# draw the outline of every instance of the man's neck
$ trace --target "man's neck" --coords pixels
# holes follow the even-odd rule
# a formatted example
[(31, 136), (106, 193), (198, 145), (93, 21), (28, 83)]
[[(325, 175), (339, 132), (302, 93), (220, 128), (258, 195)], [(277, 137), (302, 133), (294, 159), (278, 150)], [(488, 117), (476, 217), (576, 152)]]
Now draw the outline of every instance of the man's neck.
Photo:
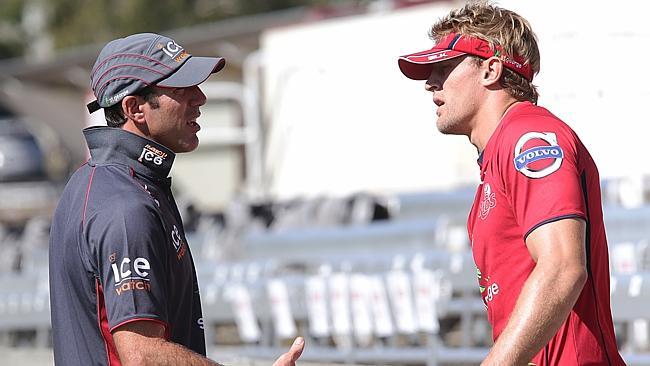
[(480, 111), (477, 116), (477, 121), (469, 136), (471, 143), (476, 147), (478, 152), (481, 153), (485, 148), (490, 138), (507, 112), (520, 102), (508, 95), (507, 97), (499, 98), (495, 100), (488, 100)]
[(127, 118), (127, 120), (121, 128), (126, 131), (130, 132), (142, 137), (152, 139), (149, 137), (148, 130), (146, 124), (139, 124), (134, 121)]

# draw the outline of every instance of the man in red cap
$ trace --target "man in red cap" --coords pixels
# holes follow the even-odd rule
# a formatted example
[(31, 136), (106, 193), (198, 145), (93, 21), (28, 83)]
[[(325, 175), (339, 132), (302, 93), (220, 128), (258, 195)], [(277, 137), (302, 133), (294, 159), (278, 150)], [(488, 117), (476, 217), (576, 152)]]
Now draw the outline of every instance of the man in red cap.
[[(221, 57), (194, 57), (173, 40), (158, 34), (142, 33), (111, 41), (101, 51), (91, 73), (91, 86), (97, 100), (87, 105), (90, 112), (103, 108), (108, 126), (92, 127), (83, 130), (92, 158), (73, 174), (66, 186), (54, 215), (50, 233), (49, 270), (54, 359), (59, 365), (218, 365), (206, 357), (203, 316), (194, 261), (186, 239), (181, 218), (173, 196), (169, 174), (176, 154), (197, 149), (200, 109), (207, 99), (198, 85), (223, 68), (226, 61)], [(297, 338), (290, 350), (275, 361), (275, 366), (294, 366), (304, 347), (303, 338)]]
[(493, 330), (494, 344), (483, 365), (625, 365), (618, 352), (611, 316), (608, 253), (601, 203), (598, 171), (590, 155), (573, 130), (547, 110), (536, 105), (539, 94), (532, 82), (540, 67), (540, 57), (536, 38), (528, 22), (516, 13), (484, 2), (473, 2), (451, 12), (431, 27), (431, 36), (436, 43), (432, 49), (403, 56), (398, 61), (401, 71), (411, 79), (424, 80), (437, 108), (437, 127), (442, 133), (466, 135), (479, 152), (480, 182), (468, 220), (468, 232), (477, 269), (479, 286)]

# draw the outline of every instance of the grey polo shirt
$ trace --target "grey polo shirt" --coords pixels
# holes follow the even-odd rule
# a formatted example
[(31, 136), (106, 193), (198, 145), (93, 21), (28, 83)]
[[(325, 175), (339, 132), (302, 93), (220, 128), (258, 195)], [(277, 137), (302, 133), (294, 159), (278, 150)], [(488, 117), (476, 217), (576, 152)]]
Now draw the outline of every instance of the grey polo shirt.
[(118, 365), (119, 361), (110, 332), (123, 325), (137, 320), (157, 322), (165, 327), (167, 339), (205, 356), (205, 343), (200, 299), (193, 259), (186, 241), (181, 218), (171, 191), (171, 180), (168, 176), (174, 159), (174, 153), (162, 145), (118, 128), (93, 127), (83, 130), (91, 155), (90, 160), (75, 172), (67, 184), (54, 215), (51, 231), (49, 258), (51, 309), (55, 363), (63, 365)]

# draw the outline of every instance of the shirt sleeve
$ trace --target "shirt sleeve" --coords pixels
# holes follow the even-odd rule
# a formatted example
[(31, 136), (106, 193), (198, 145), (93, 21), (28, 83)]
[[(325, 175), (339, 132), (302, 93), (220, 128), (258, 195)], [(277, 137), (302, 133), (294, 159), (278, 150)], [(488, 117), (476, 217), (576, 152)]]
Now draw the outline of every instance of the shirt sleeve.
[(586, 213), (582, 185), (577, 137), (570, 129), (559, 121), (548, 118), (540, 118), (530, 123), (522, 123), (507, 135), (500, 151), (498, 162), (506, 193), (517, 221), (522, 230), (524, 239), (537, 228), (547, 223), (570, 217), (586, 217)]
[(129, 202), (119, 202), (120, 207), (113, 207), (99, 211), (88, 221), (87, 236), (95, 258), (98, 278), (104, 297), (104, 305), (110, 331), (128, 322), (139, 320), (149, 320), (161, 322), (169, 332), (167, 301), (168, 294), (167, 245), (165, 230), (158, 213), (151, 207)]

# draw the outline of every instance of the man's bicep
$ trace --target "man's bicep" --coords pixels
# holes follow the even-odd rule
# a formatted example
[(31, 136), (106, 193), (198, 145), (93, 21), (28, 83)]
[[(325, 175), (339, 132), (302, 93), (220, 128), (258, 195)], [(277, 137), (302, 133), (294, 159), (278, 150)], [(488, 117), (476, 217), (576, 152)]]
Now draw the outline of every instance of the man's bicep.
[(584, 267), (586, 263), (586, 224), (583, 219), (577, 217), (573, 218), (566, 218), (544, 224), (534, 229), (526, 238), (526, 244), (533, 260), (538, 263), (541, 261), (551, 264), (560, 265), (575, 265)]
[(139, 363), (140, 358), (149, 353), (150, 349), (157, 347), (162, 340), (163, 342), (166, 330), (165, 326), (160, 323), (153, 321), (149, 321), (141, 320), (127, 323), (118, 327), (112, 331), (112, 335), (115, 346), (120, 359), (123, 364)]
[(111, 332), (116, 343), (118, 338), (123, 339), (129, 339), (133, 337), (164, 338), (165, 334), (165, 326), (161, 323), (145, 320), (140, 320), (127, 323), (117, 327)]
[(122, 365), (126, 366), (161, 365), (187, 365), (206, 366), (211, 365), (222, 366), (216, 363), (193, 351), (188, 349), (181, 345), (167, 340), (163, 338), (166, 331), (164, 326), (154, 321), (135, 321), (127, 323), (116, 328), (112, 333), (113, 339)]

